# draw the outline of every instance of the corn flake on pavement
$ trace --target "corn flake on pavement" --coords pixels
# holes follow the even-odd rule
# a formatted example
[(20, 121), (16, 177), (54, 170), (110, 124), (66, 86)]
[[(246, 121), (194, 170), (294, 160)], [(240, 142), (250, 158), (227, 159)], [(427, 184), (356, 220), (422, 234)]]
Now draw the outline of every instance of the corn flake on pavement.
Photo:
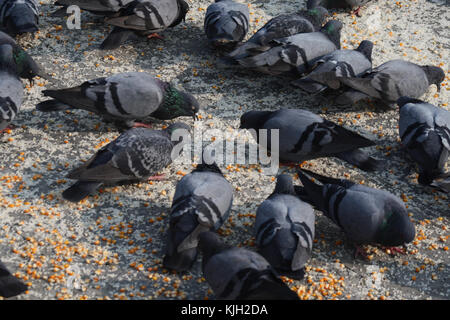
[[(103, 189), (78, 205), (62, 201), (61, 192), (72, 183), (63, 178), (67, 172), (120, 134), (114, 126), (103, 122), (100, 117), (79, 110), (45, 114), (35, 111), (35, 105), (42, 100), (41, 91), (46, 88), (60, 88), (79, 84), (83, 81), (124, 71), (146, 71), (173, 82), (194, 94), (202, 104), (201, 119), (195, 126), (229, 132), (238, 127), (240, 114), (251, 109), (306, 108), (361, 133), (378, 142), (379, 146), (370, 149), (375, 157), (388, 160), (388, 170), (374, 174), (355, 169), (336, 159), (322, 159), (306, 162), (306, 168), (331, 176), (348, 178), (373, 187), (386, 189), (403, 199), (416, 226), (416, 239), (408, 247), (408, 254), (392, 256), (382, 248), (367, 246), (368, 260), (354, 259), (351, 246), (338, 228), (318, 211), (313, 254), (307, 265), (305, 279), (299, 282), (283, 278), (304, 299), (450, 299), (448, 239), (450, 206), (448, 196), (417, 185), (417, 176), (410, 162), (399, 147), (397, 110), (380, 110), (375, 106), (362, 103), (345, 109), (334, 107), (330, 99), (322, 96), (306, 96), (282, 79), (220, 67), (216, 54), (209, 49), (203, 33), (203, 18), (210, 1), (201, 0), (189, 1), (191, 8), (185, 23), (163, 33), (166, 39), (135, 42), (112, 52), (103, 52), (97, 49), (109, 29), (98, 16), (82, 13), (82, 30), (68, 30), (63, 19), (48, 17), (55, 7), (47, 0), (41, 2), (42, 14), (39, 34), (20, 36), (19, 43), (55, 77), (48, 82), (40, 78), (32, 88), (27, 84), (23, 109), (14, 122), (17, 128), (0, 137), (0, 257), (16, 275), (29, 285), (29, 291), (16, 299), (206, 299), (215, 297), (202, 277), (200, 261), (196, 263), (190, 273), (178, 274), (167, 271), (161, 265), (169, 212), (176, 182), (193, 168), (178, 161), (162, 172), (168, 176), (166, 181)], [(368, 39), (375, 43), (373, 61), (375, 66), (391, 59), (402, 58), (421, 64), (440, 65), (447, 74), (439, 94), (433, 85), (422, 99), (448, 110), (450, 41), (448, 35), (450, 7), (423, 0), (400, 1), (380, 0), (364, 8), (361, 19), (340, 11), (334, 16), (345, 23), (342, 36), (343, 49), (356, 47), (361, 40)], [(252, 228), (257, 207), (274, 190), (274, 177), (264, 175), (259, 166), (222, 166), (225, 176), (236, 190), (232, 213), (220, 231), (228, 243), (254, 248)], [(303, 1), (279, 0), (248, 0), (251, 13), (251, 30), (255, 31), (273, 16), (303, 7)], [(295, 173), (295, 169), (283, 167), (280, 171)], [(193, 121), (187, 118), (182, 120), (192, 125)]]

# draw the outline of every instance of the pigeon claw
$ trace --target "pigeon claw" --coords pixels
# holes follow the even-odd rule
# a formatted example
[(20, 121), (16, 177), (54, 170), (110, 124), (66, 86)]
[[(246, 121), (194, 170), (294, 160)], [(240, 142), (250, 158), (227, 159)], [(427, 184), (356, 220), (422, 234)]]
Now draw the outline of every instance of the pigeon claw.
[(0, 129), (0, 134), (9, 133), (10, 133), (11, 130), (15, 128), (15, 126), (11, 125), (10, 125), (5, 128), (1, 130)]
[(155, 175), (148, 178), (148, 181), (161, 181), (165, 179), (165, 175), (163, 174), (159, 175)]
[(164, 37), (160, 35), (157, 33), (154, 33), (150, 34), (146, 37), (149, 39), (155, 38), (157, 39), (164, 40)]
[(153, 127), (149, 124), (139, 122), (135, 122), (133, 126), (133, 128), (146, 128), (150, 129)]
[(352, 11), (351, 14), (354, 15), (352, 14), (359, 16), (357, 17), (361, 17), (362, 16), (361, 11), (361, 7), (358, 7), (358, 8)]

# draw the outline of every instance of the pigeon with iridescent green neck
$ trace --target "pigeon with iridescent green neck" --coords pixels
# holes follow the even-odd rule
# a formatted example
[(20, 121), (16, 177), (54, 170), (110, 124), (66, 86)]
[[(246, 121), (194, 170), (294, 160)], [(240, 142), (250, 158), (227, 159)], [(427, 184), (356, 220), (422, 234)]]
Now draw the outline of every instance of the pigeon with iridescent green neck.
[(34, 77), (38, 76), (42, 78), (47, 78), (48, 76), (41, 68), (25, 50), (20, 46), (16, 42), (13, 38), (4, 32), (0, 31), (0, 45), (8, 45), (12, 46), (13, 50), (13, 55), (16, 72), (21, 78), (27, 79), (31, 82)]
[(37, 104), (37, 110), (44, 112), (59, 111), (70, 109), (81, 109), (101, 115), (107, 120), (123, 122), (129, 127), (136, 126), (136, 121), (147, 122), (152, 118), (163, 120), (168, 120), (183, 116), (195, 117), (200, 108), (197, 101), (191, 94), (177, 89), (172, 85), (144, 72), (130, 72), (116, 74), (112, 76), (88, 81), (78, 86), (72, 88), (56, 90), (44, 90), (43, 94), (54, 99)]

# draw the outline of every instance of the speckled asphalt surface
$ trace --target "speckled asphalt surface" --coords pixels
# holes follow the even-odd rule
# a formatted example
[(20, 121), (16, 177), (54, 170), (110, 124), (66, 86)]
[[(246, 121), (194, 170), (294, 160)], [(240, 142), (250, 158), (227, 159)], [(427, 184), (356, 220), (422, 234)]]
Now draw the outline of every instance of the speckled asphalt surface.
[[(61, 193), (72, 182), (64, 178), (67, 172), (89, 157), (101, 146), (118, 136), (117, 128), (97, 116), (81, 111), (43, 114), (35, 110), (35, 105), (42, 100), (41, 91), (46, 88), (59, 88), (76, 85), (86, 80), (119, 72), (143, 70), (175, 83), (196, 96), (202, 105), (201, 120), (195, 124), (196, 128), (210, 128), (231, 133), (233, 128), (239, 128), (239, 115), (248, 110), (274, 110), (280, 108), (306, 108), (375, 140), (380, 145), (369, 149), (373, 157), (387, 160), (388, 170), (376, 174), (363, 172), (333, 158), (309, 161), (306, 167), (322, 174), (349, 179), (387, 190), (404, 199), (416, 227), (416, 240), (410, 244), (406, 255), (391, 255), (381, 248), (367, 246), (368, 260), (354, 259), (352, 247), (341, 231), (317, 211), (316, 237), (312, 257), (307, 266), (306, 278), (301, 281), (284, 280), (305, 299), (450, 299), (448, 239), (450, 224), (449, 196), (418, 185), (414, 168), (399, 147), (397, 109), (386, 110), (366, 103), (341, 108), (333, 106), (333, 96), (306, 96), (282, 79), (222, 67), (215, 53), (208, 48), (202, 28), (204, 13), (210, 1), (189, 1), (191, 8), (185, 23), (163, 33), (165, 40), (154, 40), (131, 43), (111, 52), (101, 52), (98, 47), (108, 30), (99, 17), (82, 13), (82, 30), (68, 30), (63, 19), (48, 16), (55, 8), (50, 0), (41, 2), (42, 14), (39, 34), (20, 36), (19, 43), (54, 76), (51, 81), (38, 80), (32, 88), (27, 87), (23, 109), (14, 122), (17, 128), (0, 137), (0, 249), (2, 261), (20, 278), (29, 284), (29, 292), (14, 299), (196, 299), (215, 298), (202, 276), (199, 262), (186, 274), (173, 274), (162, 267), (164, 236), (175, 186), (182, 174), (192, 171), (192, 166), (176, 162), (162, 172), (168, 177), (165, 181), (104, 189), (81, 203), (73, 205), (62, 200)], [(439, 94), (433, 85), (422, 99), (448, 110), (450, 41), (449, 36), (450, 7), (425, 0), (379, 0), (362, 9), (363, 17), (354, 17), (342, 11), (334, 16), (345, 23), (342, 35), (343, 47), (353, 48), (364, 38), (375, 42), (373, 59), (375, 66), (393, 58), (403, 58), (421, 64), (440, 65), (448, 75)], [(252, 227), (257, 206), (274, 190), (274, 178), (261, 173), (258, 166), (221, 166), (236, 192), (230, 219), (221, 229), (227, 243), (253, 248)], [(303, 0), (250, 0), (251, 30), (255, 31), (273, 16), (303, 7)], [(295, 169), (283, 167), (280, 171), (295, 174)], [(193, 126), (193, 119), (180, 119)]]

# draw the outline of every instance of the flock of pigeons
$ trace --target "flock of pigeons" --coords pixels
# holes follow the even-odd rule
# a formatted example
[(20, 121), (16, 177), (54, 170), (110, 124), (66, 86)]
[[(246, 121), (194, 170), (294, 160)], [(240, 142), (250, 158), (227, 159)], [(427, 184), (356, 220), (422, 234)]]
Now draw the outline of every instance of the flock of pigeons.
[[(374, 244), (389, 247), (405, 245), (415, 238), (415, 230), (402, 200), (387, 191), (375, 189), (346, 180), (329, 178), (303, 169), (297, 169), (302, 186), (294, 186), (291, 175), (278, 175), (275, 190), (258, 208), (254, 227), (258, 252), (226, 245), (215, 232), (227, 220), (233, 201), (233, 189), (216, 164), (202, 163), (178, 182), (173, 200), (163, 266), (176, 271), (188, 271), (196, 260), (198, 252), (202, 252), (204, 277), (220, 299), (298, 299), (297, 295), (284, 284), (279, 274), (302, 280), (305, 264), (311, 256), (315, 222), (314, 208), (321, 211), (337, 225), (355, 245)], [(249, 6), (230, 0), (217, 0), (206, 9), (204, 31), (212, 46), (218, 49), (228, 64), (273, 75), (289, 75), (294, 77), (292, 84), (309, 93), (317, 93), (327, 90), (342, 90), (336, 103), (349, 104), (367, 98), (374, 98), (388, 105), (397, 104), (400, 108), (399, 134), (404, 148), (419, 167), (419, 183), (426, 185), (434, 184), (445, 192), (449, 191), (449, 174), (444, 172), (450, 149), (450, 112), (417, 99), (434, 83), (439, 89), (445, 75), (440, 67), (422, 66), (403, 60), (392, 60), (374, 68), (371, 59), (373, 43), (365, 39), (356, 50), (341, 50), (340, 42), (341, 22), (336, 20), (327, 21), (329, 8), (354, 8), (368, 2), (359, 0), (308, 0), (306, 10), (274, 17), (244, 43), (249, 27)], [(74, 203), (82, 200), (102, 185), (116, 185), (163, 178), (155, 174), (170, 164), (172, 149), (184, 140), (171, 141), (171, 134), (178, 129), (190, 130), (190, 126), (179, 121), (162, 130), (152, 130), (148, 123), (151, 118), (169, 120), (184, 116), (196, 117), (200, 106), (194, 96), (143, 72), (127, 72), (84, 82), (77, 87), (43, 91), (44, 95), (52, 99), (38, 103), (37, 109), (44, 112), (80, 109), (96, 113), (126, 129), (118, 138), (101, 149), (89, 160), (69, 173), (68, 177), (78, 181), (62, 193), (65, 199)], [(373, 146), (375, 142), (306, 110), (296, 109), (281, 109), (277, 111), (249, 111), (241, 116), (241, 129), (280, 129), (280, 161), (298, 164), (306, 160), (324, 157), (337, 157), (365, 171), (375, 171), (382, 168), (382, 162), (369, 156), (361, 148)], [(20, 78), (32, 80), (35, 76), (46, 77), (45, 73), (10, 35), (36, 31), (38, 27), (38, 3), (34, 0), (0, 0), (0, 45), (0, 130), (6, 131), (21, 107), (23, 86)], [(59, 0), (54, 4), (64, 6), (53, 15), (65, 15), (68, 6), (75, 5), (86, 11), (105, 16), (105, 22), (115, 27), (101, 45), (102, 50), (116, 48), (126, 41), (142, 37), (160, 37), (157, 33), (182, 22), (190, 6), (183, 0)], [(11, 297), (26, 290), (26, 286), (8, 272), (0, 262), (0, 296)]]

